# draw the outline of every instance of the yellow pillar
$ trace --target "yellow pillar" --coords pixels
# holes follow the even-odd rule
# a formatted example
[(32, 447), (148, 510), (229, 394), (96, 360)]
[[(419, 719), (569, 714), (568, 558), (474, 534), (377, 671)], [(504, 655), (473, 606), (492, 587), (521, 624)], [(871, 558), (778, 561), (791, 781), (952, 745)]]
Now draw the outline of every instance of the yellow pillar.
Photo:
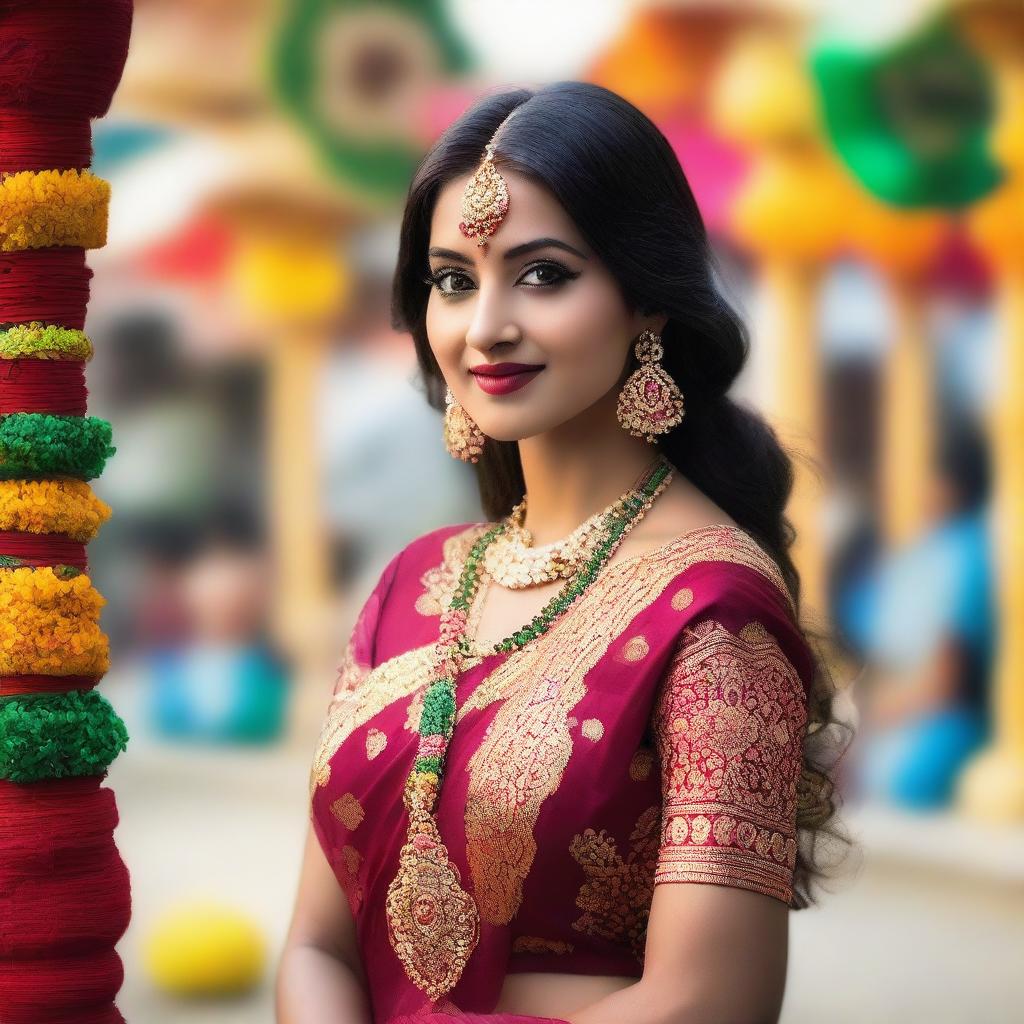
[(712, 90), (711, 119), (722, 135), (743, 145), (751, 152), (752, 168), (735, 201), (732, 217), (736, 238), (758, 257), (762, 327), (755, 342), (766, 350), (758, 361), (771, 370), (764, 390), (763, 411), (794, 458), (795, 482), (787, 514), (798, 532), (792, 555), (802, 579), (802, 606), (808, 622), (824, 623), (827, 608), (826, 559), (823, 512), (828, 485), (822, 454), (823, 418), (817, 308), (821, 272), (840, 240), (844, 217), (845, 177), (823, 144), (815, 94), (807, 75), (799, 34), (795, 22), (761, 25), (738, 35), (726, 54)]
[(786, 513), (797, 532), (792, 554), (801, 576), (802, 605), (809, 615), (822, 616), (827, 605), (825, 561), (822, 510), (829, 486), (821, 457), (821, 440), (824, 433), (823, 422), (820, 350), (816, 319), (821, 267), (793, 259), (765, 257), (760, 268), (761, 307), (765, 315), (764, 328), (757, 341), (768, 348), (771, 373), (764, 392), (764, 412), (794, 459), (795, 482)]
[(295, 668), (298, 684), (289, 722), (295, 735), (307, 735), (308, 719), (323, 715), (323, 681), (339, 651), (336, 630), (331, 629), (330, 555), (320, 487), (322, 462), (315, 420), (316, 383), (329, 350), (331, 318), (342, 308), (349, 288), (347, 270), (336, 249), (337, 225), (327, 220), (317, 229), (297, 215), (270, 223), (247, 221), (233, 273), (233, 284), (243, 305), (271, 334), (267, 357), (268, 379), (267, 434), (269, 520), (273, 569), (271, 631)]
[(992, 54), (999, 93), (998, 119), (992, 137), (992, 150), (1008, 174), (1006, 184), (972, 211), (971, 226), (976, 242), (992, 262), (997, 279), (996, 300), (1000, 333), (996, 387), (988, 422), (994, 466), (994, 548), (997, 577), (998, 641), (994, 671), (993, 713), (995, 732), (991, 746), (973, 761), (961, 777), (956, 799), (967, 813), (991, 820), (1024, 821), (1024, 258), (1024, 9), (977, 3), (967, 14), (977, 14), (978, 41)]
[(897, 278), (890, 281), (891, 333), (882, 375), (880, 462), (879, 466), (883, 532), (888, 545), (898, 546), (911, 540), (921, 532), (934, 440), (935, 405), (932, 385), (933, 367), (923, 315), (921, 289), (916, 281)]

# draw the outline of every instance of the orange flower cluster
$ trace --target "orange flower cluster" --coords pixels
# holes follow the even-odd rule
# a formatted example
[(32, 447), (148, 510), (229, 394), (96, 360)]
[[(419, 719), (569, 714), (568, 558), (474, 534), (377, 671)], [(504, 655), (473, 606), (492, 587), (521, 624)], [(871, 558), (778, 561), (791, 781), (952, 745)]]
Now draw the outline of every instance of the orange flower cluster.
[(110, 184), (87, 169), (47, 170), (34, 171), (26, 170), (7, 175), (0, 182), (0, 251), (11, 251), (54, 246), (75, 246), (90, 249), (102, 247), (106, 242)]
[(73, 479), (59, 479), (37, 480), (15, 479), (0, 482), (0, 530), (62, 535), (83, 543), (89, 542), (110, 516), (113, 510), (96, 496), (87, 482)]
[(109, 640), (99, 627), (100, 610), (106, 602), (85, 574), (66, 579), (59, 578), (50, 567), (34, 568), (25, 567), (0, 571), (0, 674), (96, 675), (105, 673), (109, 666)]

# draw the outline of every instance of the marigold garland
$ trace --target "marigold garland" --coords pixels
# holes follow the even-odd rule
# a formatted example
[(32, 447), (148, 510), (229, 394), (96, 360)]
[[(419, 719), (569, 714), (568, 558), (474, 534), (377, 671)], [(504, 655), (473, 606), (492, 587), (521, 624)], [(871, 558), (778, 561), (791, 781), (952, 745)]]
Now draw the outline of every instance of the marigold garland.
[(9, 251), (56, 246), (72, 246), (87, 249), (99, 248), (106, 244), (110, 184), (87, 169), (21, 171), (4, 176), (0, 181), (0, 250)]
[(93, 346), (83, 331), (70, 329), (56, 325), (45, 325), (37, 320), (26, 324), (18, 324), (0, 333), (0, 359), (26, 358), (89, 361), (93, 355)]
[(87, 481), (101, 474), (106, 461), (116, 450), (110, 443), (112, 432), (110, 422), (96, 417), (60, 416), (42, 413), (15, 413), (0, 417), (0, 479), (64, 474)]
[(97, 498), (89, 484), (81, 480), (36, 480), (14, 479), (0, 482), (0, 530), (29, 532), (39, 534), (60, 534), (87, 544), (112, 514), (110, 506)]
[(19, 783), (76, 776), (98, 775), (104, 773), (118, 753), (126, 749), (128, 734), (124, 723), (107, 700), (96, 691), (73, 691), (60, 694), (33, 694), (0, 698), (0, 777)]
[(105, 673), (109, 666), (109, 640), (99, 627), (100, 610), (107, 603), (85, 574), (62, 578), (50, 567), (34, 568), (0, 569), (0, 675), (35, 674), (67, 675), (74, 674), (92, 675)]

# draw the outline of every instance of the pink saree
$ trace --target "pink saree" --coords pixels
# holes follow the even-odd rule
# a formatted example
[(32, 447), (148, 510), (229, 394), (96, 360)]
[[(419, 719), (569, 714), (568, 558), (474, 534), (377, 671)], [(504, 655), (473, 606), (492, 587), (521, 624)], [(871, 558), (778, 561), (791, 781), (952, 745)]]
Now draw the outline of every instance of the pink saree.
[[(518, 651), (469, 659), (458, 684), (457, 718), (438, 809), (439, 828), (462, 882), (480, 911), (480, 938), (456, 986), (435, 1003), (412, 983), (389, 936), (384, 902), (407, 830), (402, 791), (416, 752), (418, 716), (443, 606), (450, 598), (469, 547), (490, 524), (462, 524), (439, 529), (414, 540), (389, 563), (359, 614), (344, 654), (312, 764), (310, 787), (312, 826), (352, 908), (375, 1024), (557, 1020), (494, 1012), (506, 974), (530, 971), (642, 977), (648, 913), (656, 884), (695, 882), (744, 887), (791, 904), (796, 847), (796, 801), (812, 661), (777, 566), (747, 532), (723, 525), (690, 531), (656, 550), (612, 563), (549, 631)], [(450, 938), (441, 924), (422, 939), (443, 955)]]

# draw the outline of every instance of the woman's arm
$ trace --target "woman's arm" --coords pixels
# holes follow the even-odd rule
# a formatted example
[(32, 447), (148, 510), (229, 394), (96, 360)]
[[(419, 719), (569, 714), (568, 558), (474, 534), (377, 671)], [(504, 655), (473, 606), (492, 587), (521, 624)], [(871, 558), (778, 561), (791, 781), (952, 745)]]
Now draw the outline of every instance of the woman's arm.
[(643, 977), (636, 984), (609, 995), (566, 1018), (567, 1024), (669, 1024), (775, 1024), (781, 1011), (787, 967), (788, 907), (776, 898), (730, 885), (688, 884), (656, 885), (649, 921)]
[(641, 981), (570, 1015), (568, 1024), (750, 1024), (775, 1024), (783, 1002), (788, 954), (788, 911), (793, 899), (797, 796), (807, 719), (806, 681), (782, 648), (796, 656), (805, 652), (794, 626), (773, 612), (769, 601), (755, 606), (756, 590), (738, 589), (720, 597), (713, 614), (690, 626), (681, 637), (654, 704), (652, 724), (661, 769), (662, 797), (661, 837)]
[(347, 899), (327, 861), (311, 826), (308, 831), (295, 908), (276, 976), (275, 998), (277, 1024), (372, 1024), (370, 1005), (366, 994), (365, 979), (356, 939), (355, 925)]

